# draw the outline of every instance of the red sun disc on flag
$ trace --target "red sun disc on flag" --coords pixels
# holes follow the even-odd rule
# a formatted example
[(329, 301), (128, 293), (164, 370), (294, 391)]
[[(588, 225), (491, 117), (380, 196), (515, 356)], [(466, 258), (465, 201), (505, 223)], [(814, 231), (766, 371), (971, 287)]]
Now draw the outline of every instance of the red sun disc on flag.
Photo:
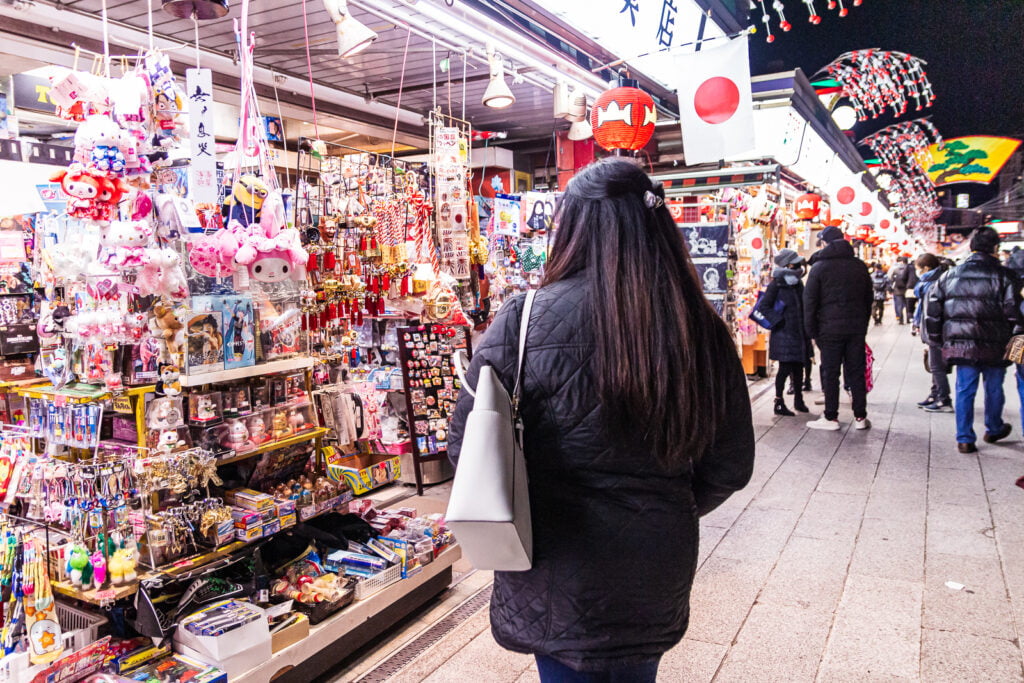
[(888, 230), (889, 229), (891, 224), (889, 220), (887, 219), (882, 219), (879, 224), (880, 228), (884, 230)]
[(872, 213), (873, 209), (872, 205), (868, 202), (862, 202), (860, 210), (860, 216), (868, 216)]
[(710, 124), (720, 124), (731, 118), (738, 109), (740, 101), (740, 92), (736, 83), (726, 77), (713, 77), (703, 82), (697, 89), (694, 96), (694, 108), (699, 118)]
[(844, 186), (837, 192), (836, 201), (841, 204), (846, 205), (850, 204), (854, 201), (856, 194), (855, 190), (852, 187)]
[(759, 251), (763, 249), (764, 245), (763, 239), (760, 237), (754, 237), (751, 241), (751, 248), (756, 251)]

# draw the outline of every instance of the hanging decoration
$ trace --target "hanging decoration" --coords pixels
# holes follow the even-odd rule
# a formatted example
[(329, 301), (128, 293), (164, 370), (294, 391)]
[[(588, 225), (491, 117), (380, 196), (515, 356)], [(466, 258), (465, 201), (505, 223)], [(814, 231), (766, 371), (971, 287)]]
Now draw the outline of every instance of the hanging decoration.
[(848, 98), (860, 121), (877, 118), (888, 109), (894, 116), (899, 117), (906, 113), (912, 101), (917, 112), (934, 104), (935, 96), (924, 67), (927, 62), (906, 53), (874, 48), (843, 53), (822, 70), (832, 80), (814, 81), (820, 93), (839, 91), (841, 97)]
[(173, 16), (183, 19), (189, 19), (193, 17), (200, 20), (218, 19), (227, 15), (229, 11), (228, 0), (163, 0), (162, 5), (163, 9)]
[[(792, 24), (786, 19), (785, 12), (786, 7), (782, 0), (773, 0), (770, 7), (778, 14), (778, 26), (784, 33), (792, 30)], [(767, 0), (756, 0), (761, 10), (763, 23), (767, 34), (766, 42), (771, 43), (776, 39), (771, 30), (771, 15), (766, 5)], [(818, 12), (815, 0), (801, 0), (808, 12), (808, 22), (814, 25), (822, 24), (823, 18)], [(838, 10), (838, 16), (844, 18), (848, 15), (849, 11), (842, 0), (827, 0), (827, 10)], [(860, 6), (864, 0), (853, 0), (853, 6)]]
[(895, 211), (910, 229), (916, 232), (930, 228), (940, 209), (934, 185), (927, 172), (931, 157), (929, 149), (934, 143), (941, 149), (943, 140), (935, 126), (926, 118), (889, 125), (857, 143), (867, 146), (891, 177), (888, 197)]
[(794, 213), (802, 220), (811, 220), (820, 214), (821, 199), (820, 195), (813, 193), (806, 193), (797, 198), (794, 204)]
[(596, 141), (603, 148), (610, 151), (619, 149), (634, 150), (642, 149), (650, 140), (653, 135), (657, 118), (655, 103), (650, 95), (637, 87), (637, 82), (629, 79), (619, 79), (619, 86), (601, 94), (595, 102), (591, 112), (591, 123)]

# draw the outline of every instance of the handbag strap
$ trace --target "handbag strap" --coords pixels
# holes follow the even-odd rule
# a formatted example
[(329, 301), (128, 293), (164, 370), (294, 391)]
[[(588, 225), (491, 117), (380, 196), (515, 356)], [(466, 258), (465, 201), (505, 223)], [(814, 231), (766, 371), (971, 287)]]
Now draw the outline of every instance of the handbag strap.
[(518, 406), (521, 394), (521, 383), (527, 336), (532, 308), (537, 290), (530, 290), (526, 296), (520, 322), (518, 349), (517, 366), (512, 400), (513, 400), (513, 412), (518, 415)]
[[(520, 324), (516, 377), (513, 392), (513, 406), (516, 411), (520, 392), (521, 377), (525, 347), (530, 315), (536, 290), (530, 290), (527, 294), (524, 304)], [(465, 350), (460, 350), (455, 353), (454, 362), (455, 370), (464, 391), (468, 392), (470, 396), (475, 397), (476, 393), (467, 380), (465, 375), (468, 358)]]

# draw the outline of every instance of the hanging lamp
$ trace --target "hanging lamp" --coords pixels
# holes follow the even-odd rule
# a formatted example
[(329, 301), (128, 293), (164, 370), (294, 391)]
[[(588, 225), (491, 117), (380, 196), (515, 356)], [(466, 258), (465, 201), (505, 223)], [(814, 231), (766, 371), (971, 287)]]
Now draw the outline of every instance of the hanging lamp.
[(502, 57), (496, 53), (493, 46), (488, 44), (486, 48), (490, 72), (490, 80), (482, 98), (482, 104), (487, 107), (499, 109), (507, 108), (515, 103), (516, 99), (505, 80), (504, 67)]
[(219, 19), (227, 15), (229, 11), (228, 0), (162, 0), (162, 8), (174, 17), (185, 19), (190, 18), (194, 15), (199, 20)]
[(339, 56), (345, 58), (353, 56), (361, 52), (367, 48), (378, 38), (378, 34), (350, 14), (347, 0), (323, 0), (324, 6), (336, 26)]

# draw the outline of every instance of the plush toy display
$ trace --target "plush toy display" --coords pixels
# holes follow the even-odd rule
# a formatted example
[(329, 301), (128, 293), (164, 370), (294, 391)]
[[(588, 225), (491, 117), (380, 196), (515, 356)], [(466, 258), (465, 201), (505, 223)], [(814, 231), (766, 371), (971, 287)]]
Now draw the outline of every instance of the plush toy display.
[(80, 164), (72, 164), (72, 166), (52, 175), (50, 180), (54, 182), (60, 182), (63, 190), (69, 197), (67, 204), (67, 214), (73, 217), (84, 219), (91, 219), (96, 206), (97, 200), (101, 192), (102, 183), (101, 179), (89, 173)]
[(195, 271), (205, 276), (218, 278), (231, 276), (236, 271), (235, 256), (239, 248), (240, 240), (235, 230), (226, 229), (219, 229), (192, 242), (189, 252), (189, 262)]
[(100, 261), (103, 265), (113, 268), (136, 268), (144, 265), (146, 261), (146, 247), (152, 235), (152, 229), (148, 221), (140, 221), (115, 221), (102, 226), (100, 236), (101, 246), (105, 249)]
[(150, 329), (153, 336), (162, 341), (166, 346), (168, 354), (172, 357), (179, 357), (183, 350), (185, 341), (185, 326), (178, 318), (173, 307), (161, 302), (157, 302), (152, 309), (153, 316), (150, 320)]
[(109, 562), (108, 569), (110, 574), (111, 580), (114, 585), (121, 585), (135, 581), (137, 577), (135, 569), (136, 563), (131, 549), (127, 548), (123, 548), (115, 551)]
[(182, 268), (180, 256), (175, 250), (168, 248), (146, 249), (145, 258), (146, 262), (136, 278), (136, 284), (142, 296), (153, 295), (180, 300), (188, 297), (188, 283)]
[(158, 396), (165, 396), (172, 397), (180, 395), (182, 390), (180, 379), (180, 371), (177, 365), (173, 364), (161, 364), (159, 371), (159, 380), (156, 385), (154, 393)]
[(265, 200), (270, 193), (270, 189), (259, 177), (252, 175), (243, 175), (232, 185), (232, 195), (225, 201), (224, 215), (227, 222), (235, 221), (245, 228), (260, 220), (260, 214)]

